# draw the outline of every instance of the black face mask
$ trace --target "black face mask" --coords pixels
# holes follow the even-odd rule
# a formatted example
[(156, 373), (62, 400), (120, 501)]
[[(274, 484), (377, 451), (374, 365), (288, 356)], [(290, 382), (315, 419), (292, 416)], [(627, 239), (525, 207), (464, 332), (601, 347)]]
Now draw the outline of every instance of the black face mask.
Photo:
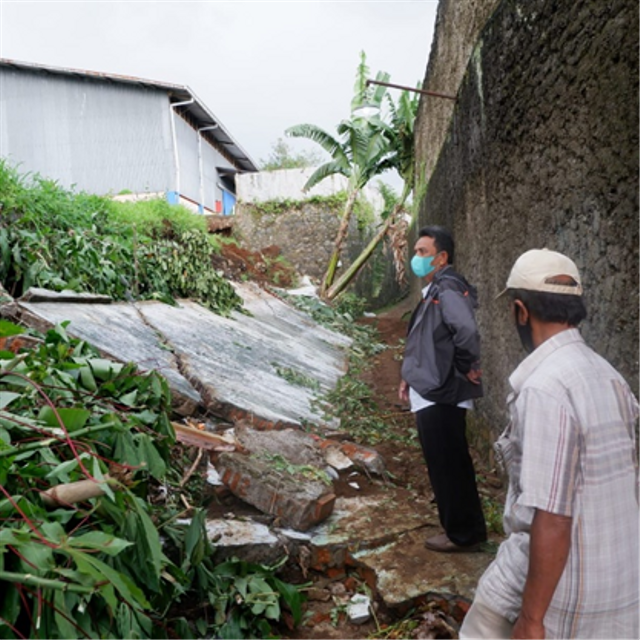
[(529, 355), (534, 350), (534, 346), (532, 336), (532, 330), (529, 317), (527, 321), (525, 325), (520, 324), (518, 320), (518, 315), (516, 310), (515, 319), (515, 324), (522, 346)]

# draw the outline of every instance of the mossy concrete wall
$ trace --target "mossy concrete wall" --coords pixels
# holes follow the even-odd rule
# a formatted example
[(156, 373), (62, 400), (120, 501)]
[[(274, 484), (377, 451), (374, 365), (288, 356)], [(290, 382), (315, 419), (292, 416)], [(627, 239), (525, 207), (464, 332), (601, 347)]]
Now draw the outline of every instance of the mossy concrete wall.
[(483, 365), (487, 396), (478, 403), (479, 412), (496, 432), (504, 426), (507, 377), (523, 357), (505, 301), (493, 301), (496, 294), (502, 289), (514, 260), (525, 250), (545, 246), (572, 256), (583, 274), (589, 318), (581, 327), (587, 342), (612, 363), (637, 391), (638, 379), (638, 5), (634, 0), (581, 0), (570, 2), (554, 0), (502, 0), (490, 15), (469, 60), (443, 144), (432, 172), (421, 173), (422, 193), (416, 228), (431, 222), (452, 228), (457, 242), (457, 268), (478, 286), (481, 306), (478, 317), (483, 341)]

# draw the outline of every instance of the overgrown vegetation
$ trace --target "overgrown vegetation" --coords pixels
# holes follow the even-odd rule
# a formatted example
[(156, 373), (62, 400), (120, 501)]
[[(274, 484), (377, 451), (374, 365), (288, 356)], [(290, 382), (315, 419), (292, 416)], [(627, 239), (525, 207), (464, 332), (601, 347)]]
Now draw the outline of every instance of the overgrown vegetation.
[(38, 286), (60, 291), (65, 289), (108, 295), (116, 300), (133, 299), (160, 299), (169, 303), (180, 297), (191, 297), (218, 314), (228, 315), (234, 309), (241, 309), (241, 301), (231, 285), (212, 268), (210, 255), (220, 249), (206, 232), (204, 219), (181, 207), (172, 206), (161, 200), (126, 203), (115, 202), (108, 198), (67, 191), (52, 181), (36, 176), (21, 176), (4, 161), (0, 161), (0, 280), (14, 297), (22, 295), (29, 287)]
[[(373, 445), (391, 437), (398, 439), (398, 430), (392, 428), (396, 416), (382, 414), (373, 395), (372, 388), (362, 380), (362, 373), (370, 366), (371, 356), (387, 348), (380, 341), (376, 330), (370, 326), (358, 324), (354, 321), (363, 314), (365, 302), (351, 293), (341, 295), (332, 307), (317, 299), (300, 296), (287, 298), (290, 303), (309, 315), (321, 325), (352, 338), (353, 342), (349, 350), (348, 372), (338, 380), (335, 388), (317, 399), (314, 404), (324, 415), (325, 419), (339, 418), (341, 429), (348, 433), (353, 440), (362, 444)], [(415, 440), (407, 440), (407, 444), (414, 446)]]
[[(334, 242), (334, 249), (326, 269), (321, 288), (321, 296), (331, 300), (346, 287), (361, 267), (369, 258), (382, 238), (390, 233), (399, 220), (405, 202), (414, 186), (413, 150), (413, 128), (419, 100), (419, 95), (404, 91), (396, 104), (387, 93), (386, 86), (390, 77), (387, 72), (378, 72), (372, 85), (365, 53), (361, 52), (349, 117), (342, 120), (336, 127), (337, 137), (314, 124), (300, 124), (285, 130), (288, 136), (308, 139), (320, 145), (330, 156), (330, 160), (318, 167), (308, 179), (304, 189), (309, 189), (331, 175), (341, 174), (348, 179), (348, 195)], [(360, 191), (375, 177), (388, 170), (396, 170), (405, 183), (398, 202), (380, 230), (342, 276), (334, 283), (340, 258), (346, 239), (354, 203)], [(363, 113), (364, 105), (377, 108), (377, 115), (368, 116)], [(380, 111), (384, 100), (389, 108), (389, 116), (381, 117)]]
[[(40, 346), (20, 354), (0, 350), (0, 494), (0, 593), (0, 638), (45, 638), (116, 637), (124, 638), (211, 637), (238, 638), (271, 636), (271, 622), (280, 619), (283, 606), (290, 610), (296, 622), (300, 620), (302, 599), (298, 589), (276, 578), (277, 567), (265, 567), (232, 560), (216, 565), (201, 509), (185, 510), (182, 498), (189, 502), (189, 484), (182, 481), (174, 433), (169, 419), (170, 399), (167, 383), (158, 373), (137, 374), (133, 365), (123, 365), (104, 360), (86, 343), (70, 338), (62, 325), (42, 336), (36, 334)], [(62, 490), (77, 490), (79, 480), (99, 490), (92, 499), (62, 499)], [(46, 491), (54, 487), (60, 492), (60, 504), (46, 505)], [(1, 335), (19, 334), (23, 329), (3, 321)]]

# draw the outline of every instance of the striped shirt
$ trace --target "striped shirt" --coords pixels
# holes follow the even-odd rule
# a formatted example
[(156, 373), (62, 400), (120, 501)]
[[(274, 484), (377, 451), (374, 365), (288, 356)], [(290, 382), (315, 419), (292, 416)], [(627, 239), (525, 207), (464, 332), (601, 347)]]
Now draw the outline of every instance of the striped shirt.
[(496, 558), (479, 581), (478, 592), (498, 612), (513, 622), (519, 614), (529, 561), (529, 532), (535, 509), (572, 518), (571, 550), (544, 621), (548, 638), (638, 638), (639, 532), (638, 490), (638, 469), (635, 439), (638, 404), (628, 386), (611, 365), (586, 345), (577, 329), (570, 329), (557, 334), (543, 343), (520, 364), (509, 379), (512, 391), (508, 399), (510, 422), (496, 444), (496, 450), (506, 466), (509, 483), (504, 519), (506, 539), (501, 545)]

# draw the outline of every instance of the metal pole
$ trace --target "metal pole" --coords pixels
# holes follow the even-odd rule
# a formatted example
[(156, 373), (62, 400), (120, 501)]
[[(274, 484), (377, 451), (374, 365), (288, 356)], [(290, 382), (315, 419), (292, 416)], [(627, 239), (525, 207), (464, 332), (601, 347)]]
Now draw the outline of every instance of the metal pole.
[(413, 88), (406, 86), (385, 82), (369, 79), (367, 79), (366, 86), (373, 84), (379, 85), (387, 87), (396, 88), (409, 91), (431, 96), (436, 97), (447, 99), (455, 101), (457, 98), (454, 96), (439, 93), (421, 89)]

